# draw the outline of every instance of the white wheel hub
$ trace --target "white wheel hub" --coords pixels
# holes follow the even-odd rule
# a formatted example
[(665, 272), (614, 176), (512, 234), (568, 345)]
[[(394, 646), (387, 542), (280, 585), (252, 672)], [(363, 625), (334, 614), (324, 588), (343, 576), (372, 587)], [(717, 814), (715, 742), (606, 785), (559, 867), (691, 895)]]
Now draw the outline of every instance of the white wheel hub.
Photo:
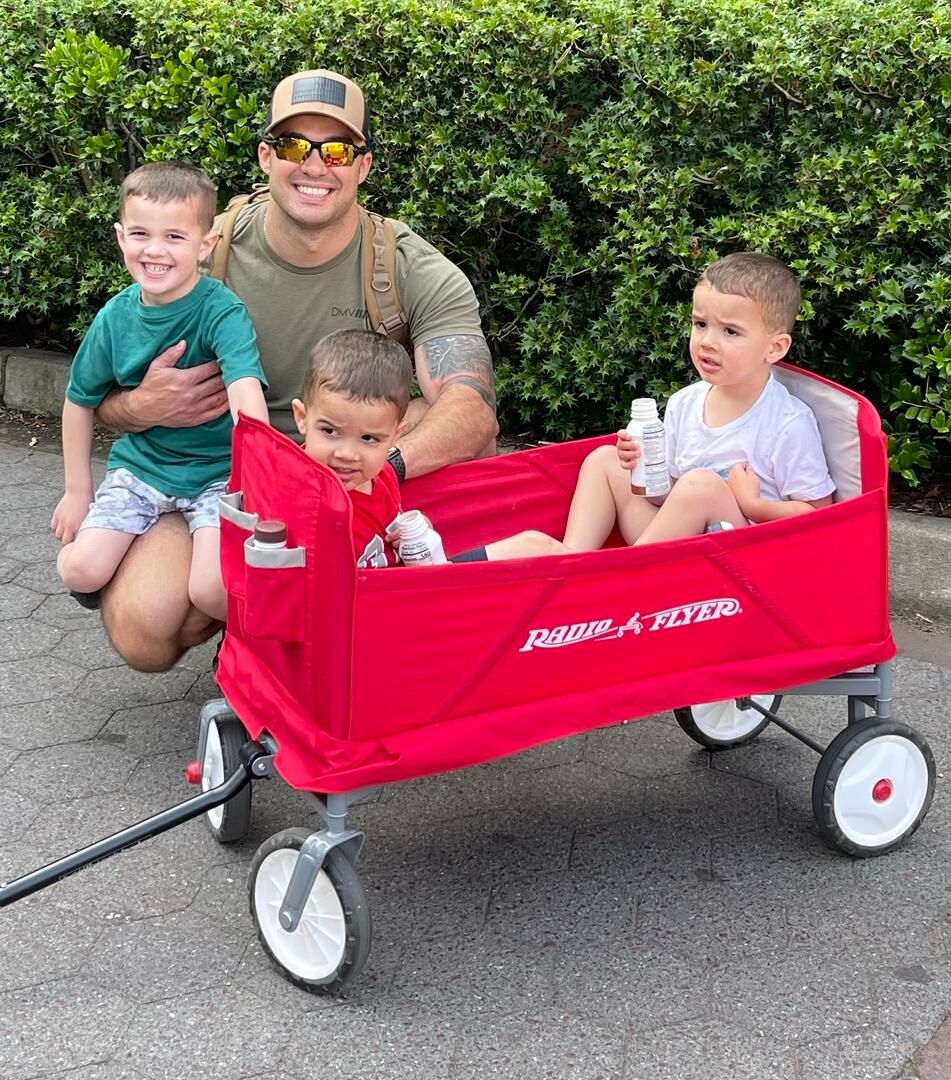
[[(698, 729), (711, 740), (728, 742), (743, 738), (753, 732), (766, 719), (753, 708), (740, 709), (735, 699), (728, 700), (690, 706), (692, 717)], [(774, 695), (761, 695), (750, 698), (765, 708), (770, 708), (774, 699)]]
[(283, 848), (269, 854), (260, 865), (254, 882), (253, 903), (260, 928), (276, 960), (294, 976), (312, 982), (330, 979), (339, 968), (344, 958), (347, 938), (346, 919), (339, 897), (325, 871), (321, 870), (308, 897), (297, 930), (287, 932), (280, 924), (279, 913), (299, 852), (291, 848)]
[(851, 842), (869, 848), (877, 848), (888, 844), (900, 837), (917, 819), (927, 796), (929, 777), (927, 763), (921, 751), (914, 743), (900, 735), (888, 734), (870, 739), (856, 750), (846, 761), (836, 781), (833, 805), (836, 824)]
[[(225, 780), (223, 754), (218, 724), (212, 720), (208, 726), (202, 763), (201, 790), (205, 792), (222, 784)], [(224, 817), (224, 804), (206, 811), (210, 825), (216, 830), (221, 828)]]

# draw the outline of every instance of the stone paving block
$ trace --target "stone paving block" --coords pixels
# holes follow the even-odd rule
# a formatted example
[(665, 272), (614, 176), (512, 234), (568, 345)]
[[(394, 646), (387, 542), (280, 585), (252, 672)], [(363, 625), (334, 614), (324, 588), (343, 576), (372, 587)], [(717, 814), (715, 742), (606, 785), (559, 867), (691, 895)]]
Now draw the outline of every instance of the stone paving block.
[[(781, 903), (770, 903), (768, 889), (752, 893), (747, 887), (714, 883), (672, 890), (668, 894), (658, 890), (638, 895), (636, 922), (631, 945), (676, 951), (689, 950), (698, 956), (711, 957), (724, 948), (741, 947), (751, 950), (766, 950), (784, 939), (785, 925)], [(779, 899), (785, 894), (777, 890)]]
[(874, 963), (870, 965), (870, 982), (877, 1025), (912, 1039), (917, 1046), (926, 1043), (945, 1019), (951, 994), (951, 964), (945, 959), (934, 957), (919, 962), (907, 963)]
[(718, 881), (756, 883), (765, 879), (784, 882), (791, 889), (818, 879), (833, 878), (847, 884), (854, 878), (855, 861), (840, 851), (824, 844), (815, 832), (806, 834), (784, 821), (777, 824), (770, 823), (762, 828), (750, 829), (731, 835), (715, 837), (712, 842), (712, 875)]
[(129, 1065), (110, 1061), (105, 1061), (77, 1069), (70, 1069), (65, 1072), (53, 1074), (44, 1074), (43, 1080), (148, 1080), (147, 1073), (133, 1068)]
[(11, 706), (60, 698), (71, 695), (79, 683), (83, 674), (81, 668), (47, 657), (11, 661), (0, 664), (0, 700)]
[(269, 1012), (266, 1023), (262, 1023), (260, 999), (236, 988), (224, 986), (215, 993), (194, 993), (138, 1007), (114, 1061), (136, 1065), (146, 1061), (148, 1080), (183, 1080), (183, 1055), (190, 1063), (200, 1063), (201, 1080), (238, 1080), (258, 1076), (280, 1065), (285, 1048), (310, 1037), (298, 1014)]
[(0, 549), (5, 557), (16, 559), (19, 564), (54, 562), (62, 546), (50, 529), (47, 522), (45, 529), (37, 529), (25, 535), (6, 536), (0, 534)]
[(740, 828), (761, 827), (776, 821), (777, 814), (776, 795), (772, 786), (737, 775), (726, 775), (713, 768), (688, 775), (677, 774), (645, 782), (645, 819), (659, 818), (669, 825), (676, 822), (710, 836), (735, 834)]
[(0, 727), (7, 743), (24, 751), (66, 743), (74, 743), (92, 738), (103, 727), (110, 715), (110, 708), (70, 697), (60, 696), (43, 701), (0, 706)]
[(821, 1039), (798, 1048), (796, 1054), (803, 1080), (890, 1080), (897, 1075), (903, 1061), (913, 1052), (914, 1044), (906, 1035), (883, 1029), (877, 1025), (859, 1028), (844, 1034)]
[(789, 945), (819, 956), (829, 951), (838, 952), (860, 950), (867, 959), (878, 959), (908, 965), (936, 957), (946, 958), (942, 932), (942, 919), (934, 904), (920, 906), (917, 886), (900, 881), (868, 882), (839, 885), (818, 879), (811, 888), (804, 886), (797, 895), (789, 897), (785, 909)]
[(943, 701), (946, 707), (948, 698), (951, 693), (951, 667), (944, 668), (907, 658), (902, 657), (895, 663), (895, 677), (894, 694), (896, 717), (906, 723), (915, 726), (915, 716), (918, 706), (915, 698), (932, 698), (939, 704)]
[(52, 746), (23, 752), (9, 771), (5, 780), (7, 784), (53, 806), (84, 796), (119, 790), (131, 774), (137, 760), (118, 747), (88, 741), (71, 745), (68, 751), (62, 746)]
[[(622, 933), (611, 938), (570, 943), (559, 949), (555, 967), (555, 1009), (604, 1022), (619, 1023), (639, 1031), (702, 1019), (709, 1016), (712, 993), (709, 965), (698, 965), (695, 956), (648, 948), (634, 948)], [(566, 928), (566, 936), (570, 938), (570, 928)]]
[[(48, 892), (44, 898), (38, 895), (20, 901), (4, 910), (0, 933), (0, 984), (6, 991), (32, 987), (31, 993), (43, 984), (65, 979), (83, 970), (89, 951), (103, 930), (96, 921), (77, 912), (68, 912), (51, 902)], [(0, 1023), (0, 1033), (6, 1026)], [(0, 1016), (5, 1014), (0, 1006)]]
[(23, 570), (25, 564), (22, 561), (0, 557), (0, 584), (4, 584), (10, 581)]
[(679, 1026), (645, 1031), (635, 1030), (627, 1046), (624, 1080), (727, 1080), (802, 1080), (795, 1063), (794, 1052), (788, 1043), (765, 1037), (740, 1025), (730, 1025), (698, 1020), (692, 1027)]
[(28, 588), (11, 583), (0, 585), (0, 619), (22, 619), (33, 613), (42, 604), (42, 596)]
[(597, 871), (601, 867), (612, 864), (615, 872), (629, 881), (637, 891), (681, 885), (690, 885), (711, 879), (710, 854), (710, 840), (707, 836), (689, 829), (676, 830), (659, 821), (610, 822), (596, 830), (580, 830), (575, 834), (570, 863), (572, 870), (582, 872), (587, 868)]
[(58, 496), (51, 497), (48, 492), (45, 500), (29, 507), (7, 509), (0, 517), (0, 538), (10, 537), (10, 541), (3, 541), (3, 554), (8, 557), (17, 557), (18, 542), (28, 543), (33, 536), (49, 536), (56, 540), (50, 530), (50, 520)]
[(698, 748), (681, 730), (659, 722), (655, 717), (591, 733), (585, 752), (585, 759), (645, 779), (661, 777), (679, 773), (691, 773), (708, 769), (710, 754), (703, 752), (693, 752)]
[(431, 854), (436, 865), (465, 869), (474, 875), (477, 871), (489, 880), (500, 874), (508, 876), (523, 875), (568, 868), (572, 831), (569, 827), (549, 825), (542, 819), (520, 815), (514, 819), (488, 812), (459, 820), (449, 821), (433, 836)]
[(64, 477), (63, 462), (59, 455), (42, 454), (26, 452), (15, 464), (16, 468), (10, 468), (6, 459), (0, 458), (0, 462), (9, 467), (0, 472), (0, 486), (17, 486), (23, 484), (47, 483), (53, 485), (52, 489), (59, 498), (57, 486), (62, 485)]
[(401, 963), (397, 966), (392, 985), (392, 995), (422, 1002), (428, 1017), (437, 1012), (449, 1021), (460, 1006), (470, 1013), (535, 1013), (551, 1005), (554, 991), (553, 970), (556, 952), (554, 947), (515, 943), (508, 937), (489, 931), (430, 938), (423, 922), (415, 924), (417, 933), (406, 943)]
[(580, 734), (573, 737), (543, 744), (488, 764), (503, 769), (514, 769), (532, 771), (550, 768), (556, 766), (571, 765), (581, 760), (588, 738), (588, 734)]
[(0, 821), (2, 825), (4, 842), (14, 842), (20, 839), (41, 811), (41, 804), (18, 791), (4, 784), (0, 789)]
[(541, 873), (530, 881), (498, 882), (490, 902), (486, 923), (488, 929), (526, 943), (564, 947), (567, 940), (600, 940), (629, 939), (635, 929), (635, 894), (630, 884), (604, 873), (597, 875), (587, 872)]
[(39, 597), (42, 601), (33, 613), (33, 617), (43, 622), (67, 631), (87, 627), (101, 625), (99, 611), (90, 611), (80, 606), (74, 599), (64, 592), (43, 598)]
[(780, 946), (756, 951), (735, 946), (719, 952), (711, 969), (712, 988), (709, 1003), (712, 1013), (725, 1021), (756, 1032), (779, 1043), (788, 1038), (800, 1041), (842, 1034), (855, 1027), (871, 1024), (874, 1020), (869, 966), (861, 955), (831, 954), (819, 965)]
[(57, 646), (51, 650), (50, 655), (88, 670), (119, 666), (124, 664), (122, 657), (115, 651), (101, 625), (94, 625), (61, 633), (62, 637)]
[(57, 492), (57, 486), (51, 479), (43, 482), (0, 486), (0, 513), (4, 516), (11, 511), (19, 511), (35, 508), (47, 508), (50, 517), (61, 492)]
[[(102, 730), (102, 738), (124, 747), (130, 753), (142, 758), (147, 758), (153, 755), (178, 752), (179, 756), (185, 754), (193, 756), (197, 749), (197, 741), (199, 709), (192, 703), (180, 701), (169, 701), (161, 703), (117, 710)], [(177, 783), (179, 774), (174, 776)]]
[(405, 939), (416, 931), (424, 940), (457, 935), (473, 936), (483, 928), (494, 883), (499, 880), (495, 875), (434, 863), (393, 876), (377, 873), (361, 859), (357, 866), (361, 881), (366, 892), (374, 925), (380, 932)]
[(540, 1015), (506, 1016), (485, 1024), (465, 1019), (459, 1022), (457, 1041), (450, 1074), (453, 1080), (481, 1080), (488, 1076), (505, 1080), (523, 1080), (528, 1077), (550, 1080), (619, 1080), (623, 1071), (625, 1037), (621, 1028), (593, 1024), (587, 1020), (553, 1010)]
[(195, 673), (187, 669), (176, 668), (164, 673), (143, 673), (122, 666), (101, 669), (85, 675), (76, 688), (76, 693), (79, 697), (111, 705), (114, 709), (181, 699), (187, 690), (195, 681)]
[(216, 920), (190, 909), (156, 918), (130, 922), (114, 921), (107, 926), (87, 956), (85, 972), (101, 986), (118, 989), (123, 997), (142, 1003), (166, 1000), (199, 991), (216, 991), (230, 980), (254, 934), (250, 918), (220, 915)]
[[(170, 915), (189, 908), (199, 887), (206, 866), (178, 846), (171, 849), (160, 837), (113, 856), (61, 881), (50, 889), (49, 894), (69, 917), (77, 913), (107, 925), (116, 921), (132, 921)], [(213, 938), (209, 938), (209, 945), (213, 946)]]
[(55, 561), (47, 560), (28, 563), (13, 580), (13, 584), (26, 588), (43, 595), (51, 595), (66, 592), (65, 587), (57, 574)]
[[(215, 634), (211, 639), (187, 651), (178, 662), (177, 667), (184, 667), (202, 673), (211, 671), (213, 657), (214, 657), (220, 641), (220, 634)], [(220, 698), (221, 692), (216, 685), (213, 697)]]
[(174, 669), (183, 673), (188, 672), (192, 678), (192, 684), (184, 696), (185, 700), (193, 703), (200, 709), (207, 702), (221, 697), (221, 692), (209, 671), (197, 674), (194, 668), (182, 668)]
[(103, 1062), (118, 1046), (132, 1014), (132, 1004), (120, 994), (84, 976), (61, 979), (0, 995), (0, 1014), (5, 1020), (0, 1026), (0, 1079), (5, 1080), (25, 1080), (40, 1076), (48, 1077), (52, 1069), (69, 1070), (70, 1079), (97, 1080), (101, 1077), (111, 1080), (140, 1080), (135, 1074), (112, 1069)]
[(454, 1026), (441, 1019), (425, 1023), (416, 1022), (414, 1003), (406, 1003), (403, 1008), (379, 1009), (350, 1006), (313, 1012), (302, 1018), (294, 1017), (294, 1037), (288, 1041), (280, 1065), (297, 1080), (354, 1080), (358, 1078), (413, 1077), (449, 1078), (454, 1043), (458, 1037)]
[(0, 624), (0, 663), (12, 660), (22, 659), (47, 654), (60, 640), (63, 632), (34, 620), (8, 620)]
[(8, 745), (0, 748), (0, 776), (2, 776), (10, 767), (21, 752), (14, 747)]

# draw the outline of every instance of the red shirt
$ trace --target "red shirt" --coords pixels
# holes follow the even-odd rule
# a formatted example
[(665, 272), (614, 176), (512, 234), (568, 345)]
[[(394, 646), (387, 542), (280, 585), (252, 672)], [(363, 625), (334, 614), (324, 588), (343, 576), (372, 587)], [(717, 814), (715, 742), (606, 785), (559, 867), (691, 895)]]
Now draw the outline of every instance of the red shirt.
[(396, 550), (384, 540), (388, 526), (401, 510), (398, 479), (391, 466), (387, 462), (383, 469), (373, 480), (371, 493), (367, 494), (354, 489), (348, 492), (353, 506), (352, 535), (357, 568), (381, 567), (396, 565), (398, 561)]

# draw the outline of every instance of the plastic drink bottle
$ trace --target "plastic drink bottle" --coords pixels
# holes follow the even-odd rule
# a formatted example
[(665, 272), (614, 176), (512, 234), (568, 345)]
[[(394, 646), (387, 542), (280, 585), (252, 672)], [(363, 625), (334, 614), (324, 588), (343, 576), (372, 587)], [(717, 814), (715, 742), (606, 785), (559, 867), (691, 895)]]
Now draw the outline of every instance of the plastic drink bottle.
[(670, 491), (670, 482), (666, 459), (666, 443), (664, 427), (658, 416), (656, 402), (650, 398), (632, 400), (630, 422), (626, 430), (640, 447), (640, 455), (634, 468), (631, 472), (631, 484), (632, 492), (639, 495), (654, 496), (664, 496)]
[(428, 524), (422, 513), (416, 509), (399, 514), (396, 520), (400, 534), (400, 541), (398, 551), (401, 562), (407, 565), (435, 565), (447, 562), (440, 536)]
[(254, 547), (261, 549), (272, 550), (286, 547), (287, 539), (286, 523), (276, 520), (259, 521), (255, 528), (253, 540)]

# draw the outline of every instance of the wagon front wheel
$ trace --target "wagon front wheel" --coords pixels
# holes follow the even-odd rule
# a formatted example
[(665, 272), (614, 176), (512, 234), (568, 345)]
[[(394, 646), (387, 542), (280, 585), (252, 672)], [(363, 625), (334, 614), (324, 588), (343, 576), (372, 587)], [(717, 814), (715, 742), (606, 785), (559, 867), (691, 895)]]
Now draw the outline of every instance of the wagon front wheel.
[(933, 797), (936, 772), (934, 758), (926, 741), (911, 728), (898, 722), (871, 717), (851, 725), (839, 734), (823, 753), (814, 777), (812, 797), (814, 814), (822, 834), (834, 844), (853, 856), (866, 857), (882, 854), (896, 847), (915, 832), (928, 812)]
[[(673, 710), (679, 726), (696, 742), (710, 749), (723, 749), (740, 746), (755, 739), (771, 722), (753, 708), (740, 708), (735, 698), (724, 701), (695, 705)], [(778, 710), (782, 697), (778, 695), (755, 695), (750, 699), (773, 712)]]
[(259, 847), (252, 862), (248, 882), (250, 906), (258, 936), (265, 951), (285, 977), (305, 990), (330, 994), (339, 992), (360, 973), (369, 954), (371, 935), (369, 908), (361, 883), (351, 863), (338, 847), (328, 851), (306, 902), (299, 924), (294, 931), (286, 931), (279, 921), (279, 913), (301, 848), (311, 833), (307, 829), (291, 828), (272, 836)]
[[(242, 723), (234, 717), (216, 717), (209, 721), (201, 762), (201, 790), (206, 791), (219, 786), (240, 767), (240, 752), (248, 738)], [(228, 801), (206, 812), (205, 819), (212, 834), (219, 843), (231, 843), (244, 838), (250, 829), (251, 809), (251, 784), (248, 783)]]

